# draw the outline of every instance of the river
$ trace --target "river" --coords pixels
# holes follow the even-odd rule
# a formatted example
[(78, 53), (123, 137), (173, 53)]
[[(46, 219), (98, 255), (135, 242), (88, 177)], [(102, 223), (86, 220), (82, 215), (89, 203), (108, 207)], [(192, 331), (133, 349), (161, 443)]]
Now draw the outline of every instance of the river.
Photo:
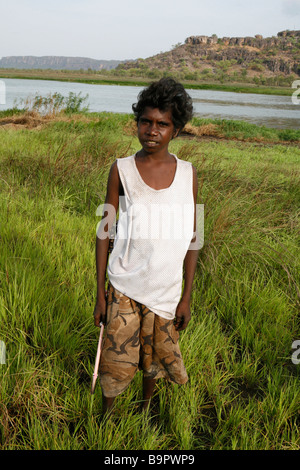
[[(195, 115), (204, 118), (239, 120), (268, 127), (281, 128), (300, 129), (300, 104), (293, 104), (291, 97), (283, 96), (238, 93), (209, 90), (188, 90), (194, 102)], [(100, 85), (43, 80), (9, 79), (0, 79), (2, 93), (0, 101), (0, 110), (5, 110), (16, 105), (21, 106), (21, 101), (36, 94), (43, 96), (56, 92), (66, 96), (71, 92), (84, 96), (89, 95), (86, 104), (91, 112), (100, 112), (104, 111), (122, 113), (132, 113), (131, 104), (136, 102), (138, 93), (143, 88), (136, 86)]]

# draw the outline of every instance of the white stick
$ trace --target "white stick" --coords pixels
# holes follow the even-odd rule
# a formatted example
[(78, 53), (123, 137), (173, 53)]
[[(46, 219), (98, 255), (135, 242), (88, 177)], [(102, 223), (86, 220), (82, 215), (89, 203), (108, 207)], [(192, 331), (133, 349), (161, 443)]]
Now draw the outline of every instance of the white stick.
[(96, 381), (98, 376), (99, 363), (100, 361), (102, 346), (102, 341), (104, 329), (104, 325), (102, 322), (100, 325), (100, 334), (98, 344), (96, 357), (94, 371), (92, 381), (91, 393), (93, 394), (95, 390)]

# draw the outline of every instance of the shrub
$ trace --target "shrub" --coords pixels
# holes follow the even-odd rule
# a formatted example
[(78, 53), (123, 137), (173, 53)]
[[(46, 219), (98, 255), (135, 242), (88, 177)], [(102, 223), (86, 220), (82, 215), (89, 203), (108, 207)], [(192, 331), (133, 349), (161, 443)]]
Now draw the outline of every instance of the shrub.
[(43, 96), (36, 94), (33, 99), (29, 97), (24, 100), (21, 100), (21, 103), (24, 107), (26, 111), (35, 111), (45, 115), (54, 115), (62, 111), (63, 111), (69, 114), (73, 113), (84, 112), (88, 112), (88, 106), (83, 107), (83, 103), (87, 100), (88, 96), (87, 94), (85, 97), (81, 96), (81, 92), (78, 94), (71, 92), (69, 93), (68, 97), (65, 97), (59, 93), (56, 92), (52, 94), (50, 92), (47, 96)]

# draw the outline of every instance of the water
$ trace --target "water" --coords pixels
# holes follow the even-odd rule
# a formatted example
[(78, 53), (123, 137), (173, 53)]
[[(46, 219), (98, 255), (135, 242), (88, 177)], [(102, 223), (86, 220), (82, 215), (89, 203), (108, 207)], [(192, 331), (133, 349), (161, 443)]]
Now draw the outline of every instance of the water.
[[(246, 121), (254, 124), (277, 128), (283, 128), (300, 129), (300, 104), (293, 104), (291, 97), (285, 96), (262, 95), (238, 93), (209, 90), (188, 90), (193, 100), (196, 116), (215, 119), (229, 119)], [(20, 101), (36, 94), (44, 96), (56, 92), (66, 96), (71, 92), (84, 96), (88, 95), (88, 99), (85, 104), (89, 106), (89, 110), (93, 112), (100, 112), (105, 111), (123, 113), (132, 113), (132, 103), (136, 102), (138, 93), (142, 90), (142, 87), (134, 86), (104, 85), (97, 85), (65, 82), (40, 80), (2, 79), (0, 82), (5, 84), (5, 100), (0, 100), (0, 110), (11, 108), (17, 103), (21, 108)]]
[(293, 104), (291, 97), (287, 96), (263, 95), (201, 90), (190, 90), (190, 94), (193, 99), (194, 105), (200, 116), (216, 119), (229, 119), (246, 121), (250, 123), (276, 128), (283, 128), (300, 129), (300, 104)]

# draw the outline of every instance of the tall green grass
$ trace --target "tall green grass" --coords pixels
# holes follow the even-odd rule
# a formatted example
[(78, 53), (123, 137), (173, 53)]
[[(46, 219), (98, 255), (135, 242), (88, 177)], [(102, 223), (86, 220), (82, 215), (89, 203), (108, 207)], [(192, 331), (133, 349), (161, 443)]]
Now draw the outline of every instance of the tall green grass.
[(226, 449), (300, 449), (299, 424), (299, 366), (291, 362), (293, 340), (300, 339), (299, 322), (299, 149), (295, 146), (267, 145), (229, 141), (174, 140), (171, 149), (181, 158), (192, 161), (198, 170), (200, 203), (205, 206), (205, 242), (200, 254), (192, 298), (192, 321), (179, 339), (190, 381), (182, 387), (160, 382), (154, 397), (154, 415), (140, 415), (141, 373), (137, 374), (127, 391), (117, 399), (115, 413), (109, 418), (102, 418), (101, 391), (98, 384), (94, 397), (89, 394), (99, 331), (94, 326), (92, 317), (95, 298), (95, 276), (94, 247), (98, 205), (104, 201), (108, 171), (115, 158), (128, 155), (140, 148), (137, 139), (125, 132), (129, 116), (104, 114), (81, 119), (55, 120), (38, 130), (1, 128), (1, 154), (0, 197), (1, 201), (0, 304), (0, 338), (6, 345), (6, 365), (0, 365), (0, 445), (2, 449), (124, 449), (162, 450), (179, 449), (191, 450)]

